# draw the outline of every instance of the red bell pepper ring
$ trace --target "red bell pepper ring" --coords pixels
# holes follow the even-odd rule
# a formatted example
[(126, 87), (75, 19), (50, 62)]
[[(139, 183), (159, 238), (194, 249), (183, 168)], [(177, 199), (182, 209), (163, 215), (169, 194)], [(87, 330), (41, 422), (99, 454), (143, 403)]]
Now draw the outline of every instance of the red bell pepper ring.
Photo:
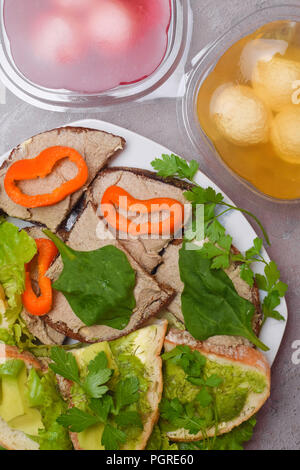
[[(86, 182), (88, 178), (88, 170), (86, 162), (79, 152), (72, 148), (60, 146), (55, 146), (46, 149), (33, 159), (23, 159), (18, 161), (11, 165), (7, 171), (4, 181), (5, 190), (8, 196), (17, 204), (27, 208), (31, 208), (44, 207), (54, 205), (66, 198), (66, 197), (80, 189)], [(77, 166), (78, 170), (76, 177), (64, 183), (50, 193), (33, 196), (26, 195), (18, 187), (16, 182), (26, 180), (30, 180), (38, 178), (43, 178), (52, 172), (55, 165), (61, 160), (67, 158)]]
[(48, 313), (52, 307), (53, 294), (51, 280), (45, 276), (46, 273), (58, 253), (58, 250), (53, 242), (47, 239), (36, 239), (35, 241), (37, 246), (38, 254), (38, 280), (40, 295), (36, 295), (32, 287), (30, 270), (32, 261), (25, 266), (25, 291), (22, 297), (23, 304), (25, 308), (31, 315), (38, 316), (42, 316)]
[[(103, 195), (101, 202), (101, 211), (108, 224), (115, 228), (116, 230), (134, 235), (171, 235), (177, 232), (184, 224), (184, 205), (175, 199), (167, 198), (155, 198), (147, 200), (140, 200), (133, 197), (126, 191), (122, 188), (114, 185), (108, 188)], [(136, 224), (131, 220), (118, 212), (115, 207), (126, 211), (135, 212), (142, 214), (151, 213), (165, 211), (169, 212), (169, 218), (155, 222), (150, 219), (146, 222)]]

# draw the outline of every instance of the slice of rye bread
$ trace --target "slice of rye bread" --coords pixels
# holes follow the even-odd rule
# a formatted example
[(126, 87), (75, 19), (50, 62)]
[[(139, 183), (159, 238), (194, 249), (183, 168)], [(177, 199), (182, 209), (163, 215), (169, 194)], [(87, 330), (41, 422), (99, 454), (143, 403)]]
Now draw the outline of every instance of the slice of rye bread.
[[(159, 417), (159, 404), (161, 400), (163, 388), (162, 361), (160, 354), (162, 349), (167, 329), (167, 321), (155, 320), (149, 325), (139, 330), (132, 339), (131, 343), (135, 350), (135, 356), (141, 361), (145, 368), (145, 378), (149, 380), (149, 384), (147, 392), (147, 399), (150, 406), (150, 410), (140, 436), (136, 440), (136, 445), (134, 449), (125, 444), (120, 450), (141, 450), (145, 449), (148, 440), (152, 432), (154, 426), (157, 422)], [(72, 382), (58, 376), (58, 381), (61, 393), (69, 404), (70, 408), (74, 406), (72, 402)], [(75, 450), (82, 450), (79, 443), (78, 434), (70, 431), (70, 436), (74, 446)], [(131, 336), (129, 335), (127, 340), (131, 341)], [(76, 351), (73, 351), (74, 356), (76, 357)]]
[[(60, 333), (53, 329), (44, 321), (44, 317), (34, 316), (27, 312), (24, 307), (21, 313), (21, 317), (25, 323), (30, 333), (43, 344), (48, 345), (62, 345), (65, 339), (65, 335)], [(30, 236), (35, 239), (40, 238), (44, 238), (48, 239), (40, 227), (31, 227), (24, 229), (28, 234)], [(38, 295), (38, 270), (37, 263), (32, 262), (31, 275), (33, 289), (34, 289)]]
[[(190, 212), (190, 205), (183, 195), (183, 193), (187, 186), (183, 186), (181, 181), (173, 179), (168, 180), (164, 180), (158, 177), (155, 173), (145, 170), (141, 170), (133, 168), (125, 168), (117, 167), (103, 170), (97, 177), (88, 190), (87, 197), (94, 205), (98, 207), (102, 199), (105, 190), (112, 185), (116, 185), (124, 189), (135, 198), (143, 200), (162, 197), (171, 198), (177, 200), (183, 204), (187, 204), (188, 210), (185, 215), (188, 219)], [(138, 262), (142, 266), (150, 273), (162, 262), (161, 251), (168, 246), (173, 237), (167, 238), (150, 239), (147, 235), (135, 238), (125, 233), (126, 239), (124, 239), (124, 234), (119, 233), (118, 236), (120, 242), (126, 249)], [(132, 216), (131, 220), (134, 222), (138, 219)], [(141, 217), (137, 218), (141, 221)]]
[(180, 345), (187, 345), (193, 350), (197, 350), (209, 360), (213, 361), (225, 366), (236, 366), (247, 371), (253, 371), (259, 373), (265, 378), (266, 386), (264, 390), (260, 393), (250, 392), (246, 402), (239, 416), (229, 421), (220, 423), (216, 431), (215, 425), (206, 431), (204, 436), (201, 431), (197, 434), (191, 434), (183, 428), (166, 434), (173, 441), (178, 441), (185, 442), (201, 440), (207, 437), (214, 437), (217, 431), (217, 435), (219, 435), (230, 432), (234, 427), (238, 426), (255, 414), (263, 405), (270, 395), (270, 387), (271, 383), (270, 372), (270, 367), (264, 355), (259, 351), (251, 347), (244, 344), (232, 344), (226, 336), (218, 344), (196, 341), (188, 332), (175, 329), (171, 329), (165, 339), (164, 345), (165, 353)]
[[(159, 283), (164, 282), (165, 279), (168, 279), (168, 284), (176, 291), (176, 295), (170, 303), (168, 309), (180, 322), (184, 323), (184, 319), (181, 308), (181, 296), (184, 286), (184, 285), (180, 278), (180, 274), (178, 265), (179, 259), (179, 251), (183, 244), (177, 240), (175, 242), (169, 245), (162, 256), (162, 262), (156, 272), (155, 277)], [(252, 327), (257, 336), (259, 334), (263, 318), (259, 295), (259, 290), (255, 282), (252, 288), (240, 277), (240, 263), (234, 262), (229, 268), (224, 270), (233, 283), (236, 290), (239, 295), (254, 304), (255, 312), (252, 321)], [(231, 247), (233, 254), (237, 254), (240, 252), (233, 246)], [(243, 340), (248, 344), (250, 344), (247, 340)]]
[[(79, 127), (63, 127), (39, 134), (29, 139), (14, 149), (0, 168), (0, 209), (10, 216), (42, 224), (55, 231), (67, 216), (98, 173), (109, 161), (116, 152), (123, 149), (126, 141), (121, 137), (97, 130)], [(88, 179), (85, 185), (75, 193), (67, 197), (62, 201), (52, 206), (30, 209), (26, 208), (14, 203), (7, 195), (4, 186), (4, 181), (7, 170), (14, 162), (23, 159), (31, 159), (37, 156), (41, 151), (53, 146), (64, 146), (74, 148), (83, 156), (87, 164), (89, 173)], [(24, 193), (32, 195), (42, 194), (51, 192), (68, 180), (74, 178), (77, 173), (77, 167), (65, 158), (57, 164), (52, 172), (44, 178), (39, 178), (18, 182), (19, 186)]]
[[(0, 446), (1, 446), (8, 450), (39, 450), (39, 444), (31, 439), (23, 432), (12, 428), (0, 417)], [(0, 364), (4, 363), (7, 360), (15, 359), (19, 359), (23, 360), (27, 368), (29, 369), (33, 367), (37, 370), (43, 370), (44, 368), (42, 364), (33, 356), (27, 352), (20, 353), (16, 347), (0, 344)]]
[[(113, 340), (128, 334), (133, 331), (139, 328), (148, 320), (154, 316), (170, 302), (174, 295), (174, 291), (166, 285), (161, 285), (140, 266), (117, 240), (112, 239), (112, 235), (97, 215), (95, 207), (89, 202), (82, 211), (73, 227), (69, 233), (65, 233), (65, 240), (69, 246), (76, 250), (83, 251), (90, 251), (98, 249), (107, 245), (113, 245), (125, 252), (130, 263), (136, 274), (136, 285), (134, 291), (136, 301), (136, 305), (128, 325), (123, 330), (119, 330), (103, 325), (96, 325), (88, 327), (75, 315), (65, 297), (62, 293), (54, 290), (53, 301), (53, 307), (50, 313), (44, 317), (47, 324), (54, 329), (69, 337), (82, 342), (91, 343)], [(61, 257), (59, 257), (50, 268), (47, 275), (53, 280), (58, 278), (63, 268)]]

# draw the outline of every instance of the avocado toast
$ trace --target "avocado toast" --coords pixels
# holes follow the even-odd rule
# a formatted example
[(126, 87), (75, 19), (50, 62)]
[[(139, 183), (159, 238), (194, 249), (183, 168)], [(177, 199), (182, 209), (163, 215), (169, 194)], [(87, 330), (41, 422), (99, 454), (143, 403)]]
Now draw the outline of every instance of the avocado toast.
[(28, 352), (21, 352), (15, 347), (1, 344), (0, 349), (0, 376), (2, 392), (0, 410), (0, 445), (9, 450), (68, 450), (72, 448), (71, 442), (64, 428), (57, 423), (57, 418), (67, 407), (58, 391), (54, 373), (48, 369), (46, 364), (38, 360)]
[[(99, 399), (98, 406), (98, 422), (93, 426), (76, 433), (74, 425), (70, 424), (71, 413), (61, 420), (66, 419), (71, 431), (70, 435), (75, 449), (80, 450), (112, 450), (109, 443), (114, 434), (120, 441), (120, 449), (127, 450), (139, 450), (144, 449), (150, 436), (159, 416), (158, 410), (163, 387), (161, 351), (167, 327), (167, 321), (156, 321), (150, 325), (115, 341), (100, 343), (73, 352), (82, 377), (91, 367), (91, 361), (105, 353), (107, 360), (107, 366), (113, 371), (108, 384), (108, 391), (105, 397)], [(88, 401), (88, 395), (72, 382), (63, 379), (59, 381), (61, 389), (69, 404), (71, 412), (75, 409), (91, 413), (95, 410), (95, 400)], [(100, 415), (99, 411), (103, 412), (106, 406), (105, 415)], [(119, 437), (116, 431), (119, 427)]]
[[(259, 410), (270, 394), (270, 368), (262, 353), (255, 349), (243, 344), (229, 344), (225, 337), (216, 344), (196, 341), (187, 333), (172, 328), (166, 337), (164, 345), (164, 396), (161, 405), (162, 426), (166, 431), (169, 438), (174, 441), (195, 441), (230, 432), (233, 428), (248, 420)], [(175, 418), (171, 411), (174, 404), (181, 410)], [(188, 418), (192, 416), (193, 422), (189, 423)]]

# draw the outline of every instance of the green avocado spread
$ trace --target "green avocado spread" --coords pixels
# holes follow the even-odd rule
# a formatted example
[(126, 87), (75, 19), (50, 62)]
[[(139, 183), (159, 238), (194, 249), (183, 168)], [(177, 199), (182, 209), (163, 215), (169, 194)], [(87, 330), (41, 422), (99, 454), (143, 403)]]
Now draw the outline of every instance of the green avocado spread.
[[(265, 390), (266, 384), (265, 377), (261, 374), (252, 370), (242, 368), (237, 365), (232, 365), (225, 362), (221, 364), (207, 358), (203, 367), (201, 380), (202, 384), (196, 385), (190, 381), (191, 377), (190, 378), (180, 365), (171, 360), (165, 360), (163, 365), (164, 377), (164, 386), (163, 399), (170, 401), (176, 399), (184, 406), (187, 412), (203, 421), (201, 428), (205, 431), (221, 423), (230, 421), (239, 416), (246, 404), (250, 394), (255, 393), (261, 393)], [(179, 428), (177, 425), (164, 419), (164, 431), (174, 431)], [(199, 399), (199, 392), (205, 389), (205, 393), (209, 393), (211, 400), (206, 403)], [(218, 385), (214, 387), (205, 385), (206, 381), (210, 377), (218, 377)]]
[(111, 349), (117, 363), (121, 381), (128, 377), (134, 375), (138, 377), (140, 386), (139, 389), (139, 400), (137, 403), (138, 411), (145, 417), (152, 411), (147, 398), (147, 393), (149, 381), (147, 377), (146, 367), (135, 353), (135, 341), (139, 335), (139, 331), (135, 332), (127, 337), (116, 340), (111, 343), (110, 344)]
[[(116, 341), (99, 343), (77, 351), (75, 355), (79, 368), (81, 377), (87, 376), (87, 367), (89, 363), (99, 352), (104, 351), (108, 361), (108, 365), (114, 372), (109, 382), (106, 384), (109, 389), (109, 395), (113, 397), (119, 383), (124, 381), (129, 378), (134, 377), (138, 378), (139, 386), (138, 392), (139, 396), (137, 401), (126, 406), (123, 410), (125, 412), (137, 412), (144, 424), (151, 409), (147, 397), (148, 386), (149, 382), (144, 364), (135, 353), (135, 340), (138, 336), (138, 331)], [(102, 437), (106, 424), (116, 426), (115, 416), (110, 413), (105, 424), (100, 423), (86, 429), (78, 434), (79, 447), (86, 450), (104, 450), (102, 443)], [(72, 388), (72, 402), (74, 406), (87, 413), (91, 413), (89, 406), (88, 399), (81, 387), (75, 384)], [(142, 427), (132, 424), (126, 428), (126, 448), (134, 449), (142, 432)]]

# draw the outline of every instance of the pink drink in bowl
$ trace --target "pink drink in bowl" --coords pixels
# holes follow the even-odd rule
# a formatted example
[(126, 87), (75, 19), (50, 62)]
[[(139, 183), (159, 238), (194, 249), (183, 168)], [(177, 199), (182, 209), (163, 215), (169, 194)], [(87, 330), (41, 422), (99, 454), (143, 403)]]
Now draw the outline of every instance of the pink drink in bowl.
[(37, 85), (52, 89), (62, 89), (85, 93), (97, 93), (112, 89), (120, 85), (137, 82), (149, 76), (158, 68), (166, 53), (168, 42), (168, 32), (171, 16), (171, 0), (11, 0), (4, 0), (4, 17), (5, 27), (15, 65), (26, 78)]

